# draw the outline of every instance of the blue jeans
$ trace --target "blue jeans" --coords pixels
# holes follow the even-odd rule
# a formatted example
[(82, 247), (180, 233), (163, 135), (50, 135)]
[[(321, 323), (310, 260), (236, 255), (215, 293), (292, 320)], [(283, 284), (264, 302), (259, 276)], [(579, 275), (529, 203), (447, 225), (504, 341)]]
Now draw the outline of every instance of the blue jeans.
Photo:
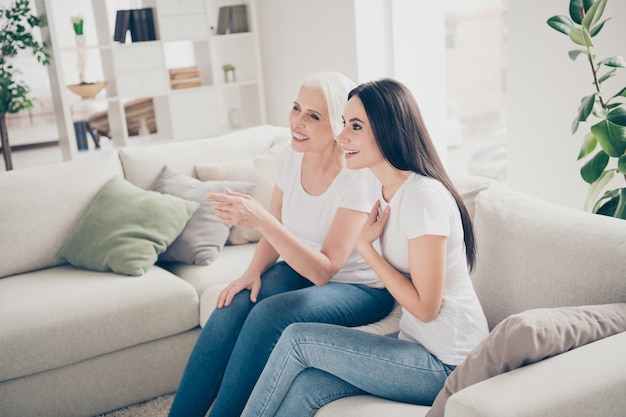
[(250, 292), (245, 290), (236, 295), (229, 307), (214, 310), (204, 327), (192, 351), (169, 414), (170, 417), (203, 417), (213, 402), (210, 416), (239, 416), (252, 390), (282, 332), (289, 324), (297, 322), (324, 322), (348, 326), (358, 326), (381, 320), (391, 311), (394, 301), (386, 289), (379, 289), (353, 284), (331, 283), (318, 287), (296, 272), (284, 262), (278, 262), (262, 275), (262, 283), (256, 304), (249, 301)]
[(445, 364), (418, 344), (399, 340), (395, 337), (378, 335), (334, 325), (315, 323), (292, 324), (284, 331), (255, 387), (241, 417), (296, 417), (314, 416), (318, 409), (332, 401), (348, 396), (368, 394), (396, 401), (430, 406), (455, 366)]

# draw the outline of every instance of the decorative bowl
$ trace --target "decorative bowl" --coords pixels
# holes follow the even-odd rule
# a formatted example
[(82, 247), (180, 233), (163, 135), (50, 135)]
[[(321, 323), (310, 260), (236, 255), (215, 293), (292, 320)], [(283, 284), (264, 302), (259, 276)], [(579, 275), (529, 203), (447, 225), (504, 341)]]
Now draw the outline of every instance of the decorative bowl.
[(103, 89), (107, 86), (108, 83), (104, 81), (99, 81), (92, 83), (85, 83), (68, 85), (67, 88), (74, 93), (80, 96), (83, 100), (92, 99)]

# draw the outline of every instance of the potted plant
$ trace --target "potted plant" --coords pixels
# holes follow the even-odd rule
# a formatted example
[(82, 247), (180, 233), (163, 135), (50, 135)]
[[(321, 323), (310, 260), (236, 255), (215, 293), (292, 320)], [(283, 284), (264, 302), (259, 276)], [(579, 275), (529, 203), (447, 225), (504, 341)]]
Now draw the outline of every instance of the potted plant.
[(10, 60), (17, 55), (20, 50), (30, 50), (36, 59), (44, 66), (49, 64), (50, 56), (48, 52), (46, 43), (37, 41), (33, 35), (33, 29), (41, 25), (40, 19), (32, 13), (29, 0), (15, 0), (10, 7), (0, 9), (0, 134), (6, 170), (13, 169), (6, 122), (6, 113), (15, 113), (32, 107), (32, 102), (28, 95), (29, 89), (18, 76), (19, 71), (13, 67)]
[[(569, 17), (561, 15), (551, 17), (547, 22), (549, 26), (566, 35), (578, 48), (568, 52), (569, 57), (574, 60), (581, 56), (585, 58), (592, 74), (591, 93), (582, 98), (572, 126), (572, 134), (576, 133), (581, 123), (586, 122), (593, 123), (584, 137), (583, 142), (578, 158), (583, 164), (580, 171), (581, 177), (590, 185), (585, 205), (585, 210), (600, 214), (626, 219), (626, 188), (623, 184), (626, 179), (626, 95), (626, 86), (612, 95), (606, 93), (602, 88), (605, 81), (617, 75), (617, 71), (626, 66), (622, 55), (598, 60), (593, 51), (595, 36), (599, 34), (606, 23), (611, 18), (601, 19), (608, 0), (570, 0), (569, 9)], [(613, 189), (608, 189), (615, 177), (623, 186)]]

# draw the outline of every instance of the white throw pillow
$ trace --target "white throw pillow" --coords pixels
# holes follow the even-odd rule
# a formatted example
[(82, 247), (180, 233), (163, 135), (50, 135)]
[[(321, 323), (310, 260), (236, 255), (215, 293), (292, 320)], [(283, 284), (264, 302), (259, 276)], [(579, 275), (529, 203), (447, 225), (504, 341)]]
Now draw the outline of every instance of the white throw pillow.
[[(221, 163), (203, 164), (195, 165), (196, 177), (203, 181), (220, 181), (224, 180), (254, 182), (256, 185), (252, 195), (265, 209), (269, 210), (275, 182), (275, 173), (279, 155), (288, 143), (275, 144), (266, 152), (255, 157), (241, 160)], [(253, 229), (237, 227), (233, 227), (229, 233), (228, 244), (242, 244), (259, 241), (261, 234)]]

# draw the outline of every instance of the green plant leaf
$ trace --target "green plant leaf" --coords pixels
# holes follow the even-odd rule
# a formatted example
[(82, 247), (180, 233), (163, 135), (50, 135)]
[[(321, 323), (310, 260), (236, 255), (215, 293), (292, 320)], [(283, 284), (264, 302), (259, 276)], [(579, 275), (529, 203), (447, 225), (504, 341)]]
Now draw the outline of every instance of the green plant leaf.
[(590, 132), (584, 136), (582, 145), (577, 159), (580, 160), (589, 155), (596, 149), (597, 145), (597, 140), (593, 134)]
[(592, 47), (593, 43), (590, 36), (588, 32), (585, 28), (581, 28), (575, 27), (570, 31), (569, 36), (572, 41), (577, 44), (583, 46), (588, 47)]
[(583, 9), (586, 13), (592, 5), (594, 0), (570, 0), (569, 11), (570, 16), (573, 21), (578, 24), (582, 23), (584, 12), (583, 14)]
[(604, 170), (608, 164), (609, 156), (601, 149), (597, 154), (581, 167), (580, 174), (584, 181), (590, 184), (592, 184), (598, 180), (601, 176)]
[(607, 21), (611, 20), (611, 18), (607, 18), (599, 24), (595, 26), (589, 30), (591, 36), (593, 37), (597, 35), (602, 29), (604, 25)]
[(554, 29), (568, 36), (570, 32), (573, 27), (574, 27), (574, 23), (570, 19), (565, 16), (558, 15), (552, 17), (547, 20), (547, 24)]
[(607, 58), (599, 62), (598, 65), (604, 65), (610, 67), (617, 67), (624, 68), (626, 67), (626, 63), (621, 55), (613, 57)]
[(592, 210), (592, 212), (599, 215), (603, 215), (608, 217), (612, 217), (616, 211), (617, 207), (618, 207), (619, 195), (618, 193), (613, 193), (613, 195), (606, 200), (608, 192), (604, 197), (598, 200)]
[(587, 120), (593, 109), (595, 103), (596, 97), (596, 93), (582, 98), (578, 109), (579, 111), (577, 120), (583, 122)]
[(606, 185), (613, 179), (616, 170), (608, 170), (603, 172), (599, 178), (595, 182), (591, 184), (588, 190), (587, 197), (584, 206), (584, 211), (591, 212), (594, 207), (595, 203), (598, 199), (598, 197)]
[(616, 72), (617, 68), (613, 68), (598, 79), (598, 83), (601, 84), (608, 79), (616, 75)]
[(603, 150), (611, 157), (619, 157), (623, 155), (626, 149), (626, 109), (622, 106), (614, 109), (609, 112), (606, 119), (591, 127), (591, 131), (598, 141)]
[(578, 119), (578, 115), (577, 115), (574, 120), (571, 127), (572, 135), (573, 135), (576, 133), (580, 123)]
[(579, 57), (577, 56), (584, 54), (586, 55), (586, 50), (578, 49), (574, 50), (572, 50), (568, 51), (568, 55), (571, 60), (574, 61)]
[(617, 166), (619, 172), (626, 175), (626, 154), (619, 157)]
[(618, 205), (613, 216), (614, 217), (622, 219), (626, 219), (626, 188), (621, 188), (619, 191), (619, 198)]
[(613, 98), (620, 97), (626, 97), (626, 87), (625, 87), (612, 97)]
[(588, 9), (583, 18), (582, 24), (588, 31), (592, 27), (596, 25), (597, 23), (602, 17), (607, 1), (608, 0), (597, 0), (593, 2), (592, 6)]

